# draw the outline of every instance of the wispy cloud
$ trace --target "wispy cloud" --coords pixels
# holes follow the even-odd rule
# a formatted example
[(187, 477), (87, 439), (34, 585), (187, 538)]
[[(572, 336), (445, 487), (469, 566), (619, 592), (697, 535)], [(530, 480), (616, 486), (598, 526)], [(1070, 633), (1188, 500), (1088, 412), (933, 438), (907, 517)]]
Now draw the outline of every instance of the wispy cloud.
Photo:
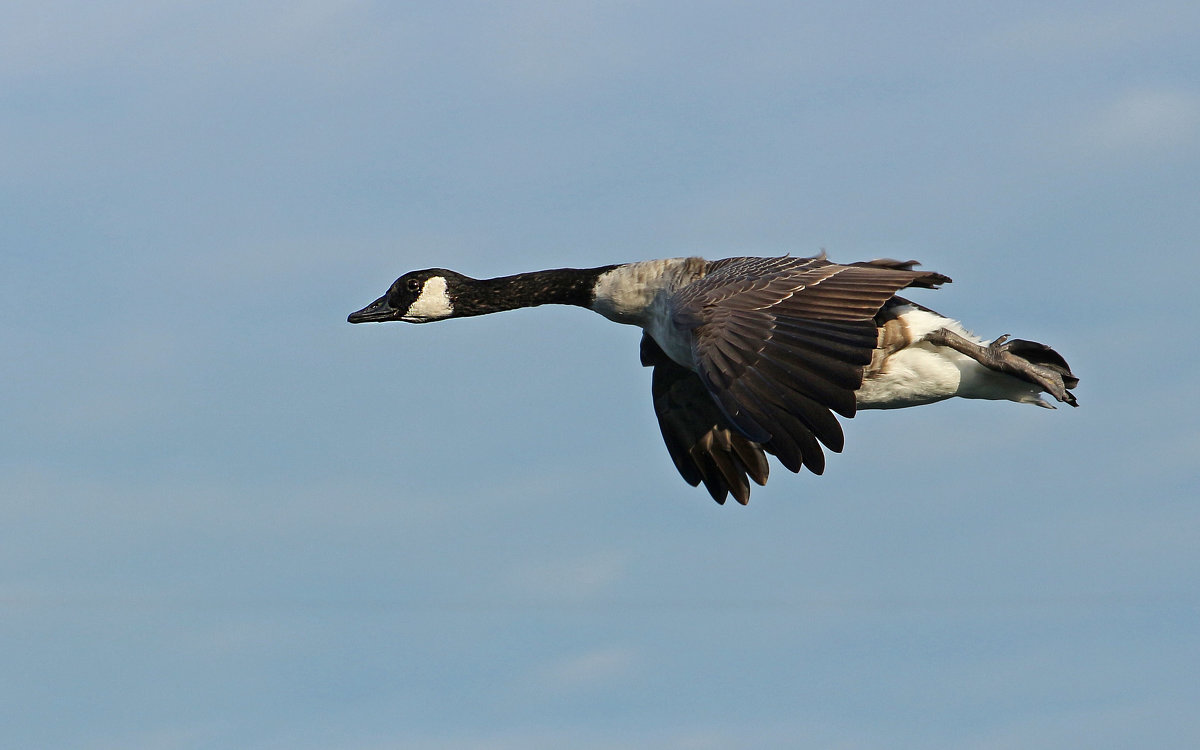
[(1162, 155), (1184, 148), (1192, 148), (1200, 144), (1200, 92), (1171, 88), (1149, 87), (1132, 89), (1119, 94), (1094, 113), (1091, 120), (1082, 127), (1082, 141), (1085, 147), (1096, 150), (1143, 155)]
[(349, 43), (348, 27), (361, 34), (370, 30), (370, 21), (363, 17), (367, 4), (360, 0), (318, 1), (285, 4), (265, 3), (246, 6), (225, 3), (216, 16), (173, 3), (137, 0), (99, 5), (65, 0), (33, 4), (14, 4), (0, 12), (0, 77), (15, 78), (83, 70), (115, 63), (135, 68), (152, 59), (156, 68), (177, 66), (209, 70), (259, 64), (267, 60), (285, 59), (310, 69), (338, 61), (340, 52), (353, 56), (356, 45)]
[(635, 670), (638, 660), (633, 650), (623, 646), (611, 646), (565, 657), (547, 664), (535, 673), (534, 680), (539, 687), (549, 692), (584, 689), (608, 683), (628, 676)]
[(585, 556), (572, 556), (558, 559), (524, 563), (509, 573), (507, 585), (521, 594), (539, 599), (578, 601), (610, 590), (623, 579), (630, 565), (629, 555), (624, 552), (612, 550)]
[(1017, 13), (1007, 22), (998, 24), (983, 40), (986, 47), (1032, 61), (1093, 59), (1143, 45), (1152, 44), (1166, 37), (1177, 36), (1186, 25), (1186, 16), (1194, 16), (1195, 10), (1186, 4), (1159, 3), (1154, 7), (1123, 7), (1111, 10), (1082, 4), (1077, 10), (1049, 7), (1031, 15)]

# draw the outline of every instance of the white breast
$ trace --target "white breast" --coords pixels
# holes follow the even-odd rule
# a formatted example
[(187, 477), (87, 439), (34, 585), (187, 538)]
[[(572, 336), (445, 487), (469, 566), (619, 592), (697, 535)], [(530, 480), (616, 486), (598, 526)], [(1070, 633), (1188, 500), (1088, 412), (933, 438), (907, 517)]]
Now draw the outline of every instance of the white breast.
[(604, 317), (619, 323), (644, 326), (649, 315), (656, 312), (655, 301), (661, 296), (668, 296), (682, 285), (688, 283), (700, 274), (688, 275), (688, 267), (697, 261), (702, 265), (704, 260), (697, 258), (673, 258), (624, 264), (601, 275), (596, 281), (593, 309)]
[(690, 331), (681, 331), (672, 324), (671, 299), (675, 292), (703, 275), (706, 261), (696, 257), (656, 260), (632, 263), (620, 266), (600, 276), (595, 286), (595, 299), (592, 309), (614, 322), (639, 326), (654, 339), (669, 357), (685, 367), (693, 368)]

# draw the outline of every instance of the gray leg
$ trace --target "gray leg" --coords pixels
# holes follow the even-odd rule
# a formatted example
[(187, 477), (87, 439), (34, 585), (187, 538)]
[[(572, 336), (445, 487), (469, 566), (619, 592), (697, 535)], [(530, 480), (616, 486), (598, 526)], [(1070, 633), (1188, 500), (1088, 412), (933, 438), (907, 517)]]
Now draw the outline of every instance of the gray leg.
[(1039, 386), (1059, 401), (1074, 406), (1078, 406), (1076, 399), (1068, 389), (1079, 382), (1068, 369), (1056, 365), (1034, 362), (1013, 351), (1014, 345), (1030, 343), (1010, 339), (1008, 334), (1001, 336), (987, 346), (977, 344), (947, 329), (943, 328), (929, 334), (923, 339), (935, 345), (948, 347), (969, 357), (992, 370), (1008, 374)]

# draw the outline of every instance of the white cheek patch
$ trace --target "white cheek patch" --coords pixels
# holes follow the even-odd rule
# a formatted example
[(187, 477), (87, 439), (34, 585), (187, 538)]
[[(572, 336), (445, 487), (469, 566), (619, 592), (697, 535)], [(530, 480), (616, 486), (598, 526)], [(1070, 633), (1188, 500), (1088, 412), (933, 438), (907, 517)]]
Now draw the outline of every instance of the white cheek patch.
[(441, 276), (435, 276), (428, 279), (423, 286), (420, 296), (410, 305), (403, 318), (421, 321), (436, 320), (449, 317), (453, 314), (453, 305), (447, 293), (447, 283), (445, 278)]

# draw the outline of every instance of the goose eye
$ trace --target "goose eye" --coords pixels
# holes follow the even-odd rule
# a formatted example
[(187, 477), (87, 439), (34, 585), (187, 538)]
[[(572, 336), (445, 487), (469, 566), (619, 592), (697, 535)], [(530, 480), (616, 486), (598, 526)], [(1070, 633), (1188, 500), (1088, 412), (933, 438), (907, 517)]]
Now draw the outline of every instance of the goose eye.
[(410, 279), (406, 282), (406, 286), (409, 292), (419, 292), (423, 286), (422, 282), (418, 279)]

